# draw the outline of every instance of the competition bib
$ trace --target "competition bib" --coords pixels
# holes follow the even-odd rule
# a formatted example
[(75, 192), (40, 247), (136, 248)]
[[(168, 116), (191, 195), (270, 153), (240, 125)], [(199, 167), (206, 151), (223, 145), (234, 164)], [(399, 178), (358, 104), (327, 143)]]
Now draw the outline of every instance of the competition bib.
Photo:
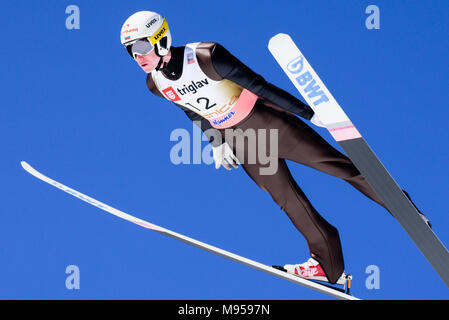
[(160, 72), (152, 72), (151, 75), (157, 87), (166, 99), (181, 105), (197, 113), (208, 120), (212, 126), (219, 129), (223, 128), (227, 128), (234, 125), (242, 120), (250, 113), (258, 97), (248, 90), (229, 80), (225, 79), (218, 81), (209, 78), (201, 69), (196, 58), (195, 49), (199, 43), (194, 43), (185, 45), (183, 69), (180, 79), (174, 81), (168, 79)]

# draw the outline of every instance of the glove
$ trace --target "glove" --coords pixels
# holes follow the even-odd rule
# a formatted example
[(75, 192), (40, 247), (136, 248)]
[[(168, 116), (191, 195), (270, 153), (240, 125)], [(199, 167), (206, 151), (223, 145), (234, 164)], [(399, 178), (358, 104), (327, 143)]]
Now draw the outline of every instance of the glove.
[(227, 170), (231, 170), (230, 164), (233, 168), (237, 168), (240, 163), (236, 156), (234, 154), (232, 150), (226, 142), (217, 147), (212, 147), (213, 151), (213, 156), (215, 163), (215, 168), (218, 169), (222, 164)]
[(310, 120), (313, 124), (317, 126), (326, 128), (326, 127), (317, 116), (316, 113), (315, 113)]

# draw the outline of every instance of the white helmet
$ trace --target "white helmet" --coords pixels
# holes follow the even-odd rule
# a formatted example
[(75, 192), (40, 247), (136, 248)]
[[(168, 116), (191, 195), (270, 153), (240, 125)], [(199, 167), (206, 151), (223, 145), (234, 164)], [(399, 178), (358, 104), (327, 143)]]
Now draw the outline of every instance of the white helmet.
[(130, 55), (134, 58), (134, 55), (132, 49), (132, 44), (139, 40), (149, 41), (150, 46), (146, 49), (149, 50), (156, 49), (156, 53), (160, 58), (168, 54), (172, 41), (171, 34), (166, 21), (162, 16), (154, 12), (148, 11), (139, 11), (130, 16), (123, 25), (121, 31), (121, 42), (125, 47)]

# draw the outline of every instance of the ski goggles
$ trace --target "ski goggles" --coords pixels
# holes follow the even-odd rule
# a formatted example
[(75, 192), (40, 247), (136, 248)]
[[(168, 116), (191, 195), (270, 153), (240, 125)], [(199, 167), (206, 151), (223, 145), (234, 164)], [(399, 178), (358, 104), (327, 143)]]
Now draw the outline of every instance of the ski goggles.
[(154, 48), (154, 45), (150, 42), (148, 38), (142, 38), (144, 39), (139, 39), (129, 44), (126, 44), (125, 47), (130, 56), (134, 59), (137, 54), (142, 55), (146, 55), (150, 53)]

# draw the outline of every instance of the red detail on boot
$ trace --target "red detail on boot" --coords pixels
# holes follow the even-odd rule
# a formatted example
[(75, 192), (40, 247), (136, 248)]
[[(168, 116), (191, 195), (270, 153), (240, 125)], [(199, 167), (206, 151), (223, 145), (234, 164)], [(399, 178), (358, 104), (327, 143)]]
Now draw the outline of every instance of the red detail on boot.
[(315, 265), (317, 266), (311, 266), (308, 268), (300, 267), (299, 274), (297, 268), (295, 268), (295, 274), (297, 274), (304, 278), (315, 277), (326, 277), (326, 276), (323, 270), (319, 264)]

